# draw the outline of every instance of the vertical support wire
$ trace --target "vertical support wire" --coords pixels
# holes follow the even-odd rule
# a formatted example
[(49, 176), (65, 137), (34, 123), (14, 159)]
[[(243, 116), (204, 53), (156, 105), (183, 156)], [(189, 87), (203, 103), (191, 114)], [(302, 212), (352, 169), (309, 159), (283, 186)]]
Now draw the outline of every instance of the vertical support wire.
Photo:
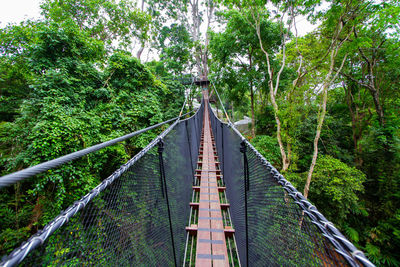
[(247, 191), (249, 191), (249, 172), (248, 161), (246, 151), (247, 151), (246, 142), (242, 140), (241, 145), (240, 152), (243, 153), (244, 169), (244, 188), (245, 208), (245, 218), (246, 238), (246, 266), (248, 266), (248, 206), (247, 204), (248, 200)]
[(159, 161), (160, 169), (160, 176), (163, 181), (165, 193), (165, 197), (167, 206), (169, 222), (171, 238), (173, 252), (175, 267), (177, 267), (177, 262), (175, 249), (175, 245), (173, 232), (172, 225), (170, 207), (169, 203), (167, 186), (166, 182), (164, 165), (163, 161), (163, 157), (164, 143), (162, 139), (161, 138), (158, 144)]
[(192, 155), (191, 143), (189, 137), (188, 126), (188, 122), (186, 119), (185, 124), (186, 132), (188, 144), (189, 148), (190, 158), (192, 173), (192, 184), (195, 185), (195, 182), (194, 169)]
[(225, 170), (224, 172), (225, 168), (224, 153), (224, 126), (221, 122), (220, 126), (221, 124), (221, 133), (222, 137), (221, 139), (222, 149), (221, 154), (222, 152), (222, 161), (221, 163), (222, 167), (222, 182), (224, 187), (225, 185)]
[(163, 158), (162, 153), (164, 148), (163, 147), (163, 142), (161, 138), (158, 144), (159, 163), (160, 179), (160, 186), (163, 199), (164, 197), (165, 199), (164, 186), (163, 177), (164, 173)]
[(195, 129), (194, 133), (195, 131), (196, 141), (197, 149), (196, 151), (198, 152), (199, 145), (200, 139), (198, 135), (199, 128), (200, 128), (198, 124), (199, 124), (199, 119), (196, 115), (194, 125), (195, 125)]

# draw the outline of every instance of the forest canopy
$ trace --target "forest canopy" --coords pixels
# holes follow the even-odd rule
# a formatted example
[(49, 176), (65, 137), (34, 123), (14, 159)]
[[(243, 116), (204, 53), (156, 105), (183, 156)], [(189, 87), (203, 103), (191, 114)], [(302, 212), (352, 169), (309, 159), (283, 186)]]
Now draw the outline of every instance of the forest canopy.
[[(187, 94), (189, 110), (198, 94), (193, 86), (183, 86), (181, 81), (194, 76), (199, 79), (209, 79), (221, 95), (223, 108), (212, 91), (212, 106), (220, 110), (225, 107), (232, 123), (247, 115), (250, 119), (248, 130), (244, 132), (256, 148), (362, 251), (378, 266), (400, 266), (400, 84), (399, 33), (400, 1), (356, 0), (335, 1), (305, 0), (280, 1), (198, 0), (181, 1), (143, 0), (137, 2), (126, 0), (42, 0), (40, 18), (6, 26), (0, 29), (0, 172), (4, 175), (88, 147), (177, 116)], [(0, 193), (0, 253), (7, 254), (70, 205), (94, 187), (146, 145), (158, 132), (152, 131), (78, 160), (5, 189)], [(303, 34), (301, 20), (314, 24), (313, 30)]]

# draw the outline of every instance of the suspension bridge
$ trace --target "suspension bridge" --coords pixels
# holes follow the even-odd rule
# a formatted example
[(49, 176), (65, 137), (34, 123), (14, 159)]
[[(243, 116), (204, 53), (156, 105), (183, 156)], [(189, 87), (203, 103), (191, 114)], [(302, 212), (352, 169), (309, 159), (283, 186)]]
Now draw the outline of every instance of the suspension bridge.
[(5, 187), (70, 161), (168, 123), (169, 127), (137, 154), (86, 195), (72, 205), (10, 254), (3, 256), (1, 266), (105, 265), (122, 266), (280, 266), (375, 266), (350, 242), (245, 139), (229, 120), (225, 123), (214, 114), (209, 103), (208, 81), (203, 81), (203, 98), (201, 106), (192, 117), (183, 119), (187, 114), (124, 136), (0, 178), (0, 187)]

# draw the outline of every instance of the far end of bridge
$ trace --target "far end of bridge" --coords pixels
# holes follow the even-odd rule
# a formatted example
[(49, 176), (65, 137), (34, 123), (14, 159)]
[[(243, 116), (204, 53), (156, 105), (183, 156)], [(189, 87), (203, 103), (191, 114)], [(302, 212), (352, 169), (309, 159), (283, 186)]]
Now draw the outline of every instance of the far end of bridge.
[[(204, 108), (204, 114), (203, 125), (194, 184), (193, 191), (192, 200), (190, 204), (191, 208), (190, 224), (186, 229), (189, 234), (186, 249), (184, 266), (239, 266), (239, 262), (234, 233), (229, 210), (230, 206), (225, 193), (226, 186), (223, 182), (223, 176), (214, 139), (209, 116), (208, 95), (208, 89), (203, 89)], [(207, 81), (199, 81), (200, 85), (204, 88), (208, 85)]]

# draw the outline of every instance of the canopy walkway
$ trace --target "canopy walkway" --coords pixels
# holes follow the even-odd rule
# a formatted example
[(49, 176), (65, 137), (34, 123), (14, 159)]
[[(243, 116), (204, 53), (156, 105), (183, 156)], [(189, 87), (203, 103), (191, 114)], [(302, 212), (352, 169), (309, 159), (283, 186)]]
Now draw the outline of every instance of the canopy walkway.
[[(85, 196), (76, 202), (10, 254), (2, 258), (1, 266), (98, 265), (133, 266), (374, 266), (371, 262), (350, 242), (309, 202), (237, 131), (231, 122), (224, 123), (215, 116), (208, 101), (208, 91), (204, 89), (202, 105), (192, 117), (185, 119), (181, 116), (169, 121), (171, 125), (140, 152)], [(79, 157), (138, 134), (133, 133), (122, 137), (4, 177), (0, 178), (1, 188)], [(161, 124), (143, 130), (153, 129)]]

